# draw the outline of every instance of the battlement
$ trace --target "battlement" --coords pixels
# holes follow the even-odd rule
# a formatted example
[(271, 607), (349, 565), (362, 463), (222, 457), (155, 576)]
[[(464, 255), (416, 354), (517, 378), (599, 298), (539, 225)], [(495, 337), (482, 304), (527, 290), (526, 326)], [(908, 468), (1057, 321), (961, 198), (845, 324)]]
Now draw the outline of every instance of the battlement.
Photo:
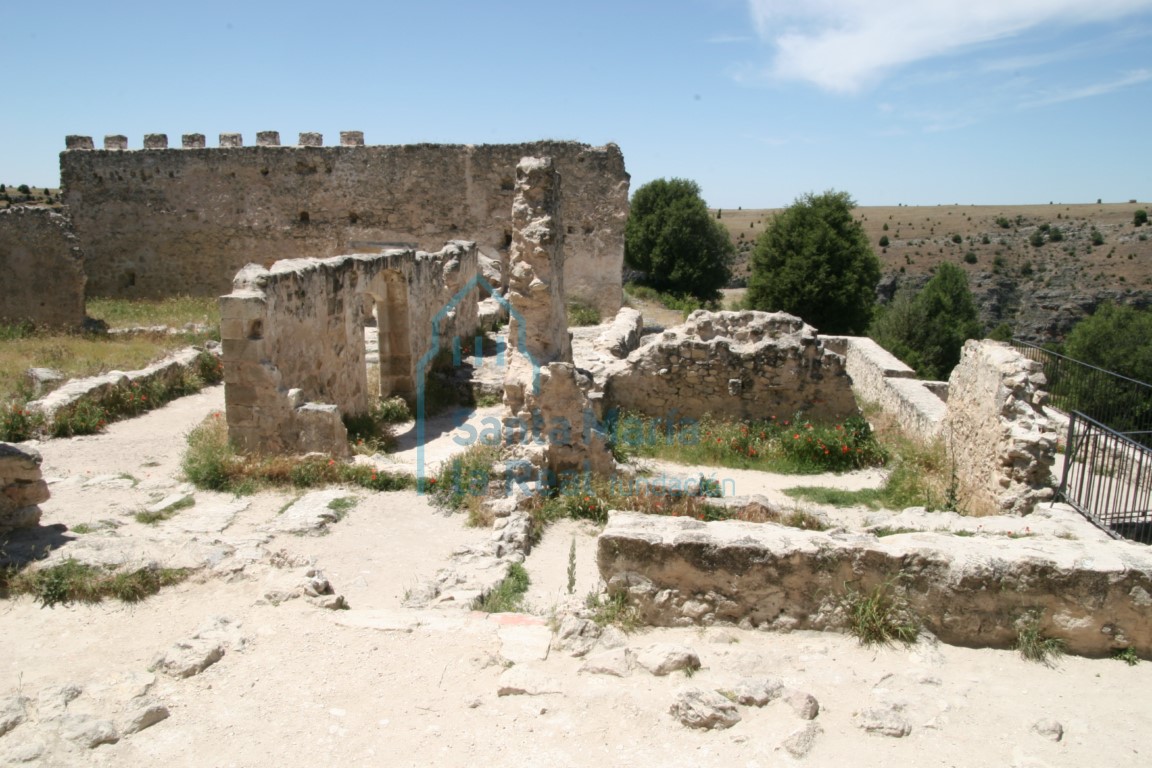
[[(141, 148), (145, 150), (161, 150), (170, 148), (167, 134), (157, 133), (144, 134)], [(95, 142), (91, 136), (70, 135), (65, 138), (65, 150), (95, 150)], [(182, 134), (181, 149), (207, 149), (206, 135), (199, 133)], [(103, 150), (129, 151), (128, 137), (124, 135), (104, 135)], [(258, 131), (256, 136), (255, 146), (276, 147), (282, 146), (279, 131)], [(323, 134), (318, 132), (299, 132), (297, 147), (324, 147)], [(219, 133), (218, 148), (244, 148), (243, 133)], [(339, 144), (332, 146), (365, 146), (364, 132), (360, 131), (341, 131)]]

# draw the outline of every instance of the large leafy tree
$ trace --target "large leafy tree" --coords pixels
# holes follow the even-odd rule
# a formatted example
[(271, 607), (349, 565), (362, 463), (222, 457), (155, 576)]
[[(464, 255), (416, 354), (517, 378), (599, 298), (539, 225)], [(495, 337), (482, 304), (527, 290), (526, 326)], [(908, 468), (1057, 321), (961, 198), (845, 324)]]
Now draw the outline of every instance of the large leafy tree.
[(746, 302), (751, 309), (790, 312), (827, 334), (863, 334), (867, 329), (873, 313), (876, 285), (880, 277), (880, 265), (860, 224), (851, 216), (855, 203), (846, 192), (829, 191), (819, 195), (805, 194), (776, 216), (758, 240), (751, 256), (751, 271)]
[[(1079, 321), (1066, 338), (1063, 351), (1069, 357), (1142, 382), (1152, 383), (1152, 310), (1143, 310), (1107, 302), (1100, 305), (1092, 315)], [(1152, 425), (1152, 401), (1143, 387), (1069, 368), (1053, 371), (1049, 383), (1053, 395), (1069, 410), (1078, 410), (1120, 431), (1138, 431), (1142, 435), (1136, 438), (1146, 443), (1149, 437), (1145, 431)]]
[(870, 330), (870, 335), (880, 344), (913, 368), (920, 377), (937, 380), (945, 380), (959, 361), (965, 340), (981, 337), (981, 328), (977, 309), (964, 272), (959, 266), (946, 262), (938, 267), (934, 275), (920, 291), (900, 290), (890, 305), (879, 313)]
[(658, 179), (642, 186), (634, 194), (625, 231), (625, 265), (645, 273), (647, 284), (658, 290), (680, 295), (691, 295), (704, 302), (719, 299), (719, 290), (730, 281), (734, 249), (726, 229), (711, 216), (695, 182), (684, 179)]

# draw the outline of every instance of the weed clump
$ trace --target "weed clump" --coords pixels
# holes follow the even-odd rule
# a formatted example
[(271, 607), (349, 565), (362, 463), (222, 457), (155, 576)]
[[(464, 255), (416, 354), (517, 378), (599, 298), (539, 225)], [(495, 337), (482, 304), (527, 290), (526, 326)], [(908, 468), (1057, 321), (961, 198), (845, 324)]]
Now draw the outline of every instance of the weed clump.
[(191, 575), (187, 569), (164, 568), (143, 568), (133, 571), (112, 571), (70, 558), (52, 567), (19, 570), (10, 568), (0, 572), (0, 593), (6, 595), (31, 595), (44, 607), (73, 603), (97, 603), (109, 597), (126, 602), (138, 602), (158, 592), (161, 588), (179, 583)]
[(1025, 660), (1037, 662), (1050, 667), (1064, 654), (1067, 645), (1062, 639), (1048, 637), (1043, 632), (1041, 624), (1041, 615), (1038, 611), (1024, 615), (1017, 623), (1018, 631), (1017, 640), (1014, 647)]
[(473, 608), (476, 610), (491, 613), (515, 612), (521, 608), (524, 596), (530, 584), (530, 578), (522, 564), (514, 563), (509, 568), (506, 576), (497, 586), (475, 602)]
[(894, 593), (892, 580), (887, 580), (868, 592), (850, 586), (839, 599), (839, 605), (845, 615), (848, 631), (857, 638), (861, 645), (890, 645), (896, 642), (907, 644), (915, 643), (920, 627), (920, 622), (905, 599)]

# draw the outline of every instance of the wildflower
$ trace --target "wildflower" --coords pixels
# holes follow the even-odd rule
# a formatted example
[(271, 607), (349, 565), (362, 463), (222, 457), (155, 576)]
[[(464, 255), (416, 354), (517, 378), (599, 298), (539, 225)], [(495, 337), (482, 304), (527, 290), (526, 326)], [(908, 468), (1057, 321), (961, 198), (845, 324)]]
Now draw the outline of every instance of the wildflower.
[(334, 459), (330, 459), (328, 463), (328, 466), (334, 466), (335, 464), (335, 463)]
[(847, 453), (849, 451), (849, 447), (845, 444), (846, 445), (842, 445), (842, 451), (843, 453)]
[(794, 436), (794, 440), (798, 440), (800, 437), (801, 436), (797, 433), (795, 433)]

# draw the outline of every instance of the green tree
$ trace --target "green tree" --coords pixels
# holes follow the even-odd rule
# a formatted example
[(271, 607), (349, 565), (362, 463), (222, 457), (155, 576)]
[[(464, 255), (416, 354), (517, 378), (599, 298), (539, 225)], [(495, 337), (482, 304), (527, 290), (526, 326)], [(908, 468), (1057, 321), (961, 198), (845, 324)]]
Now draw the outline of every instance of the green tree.
[[(1107, 302), (1098, 307), (1094, 314), (1079, 321), (1065, 339), (1064, 353), (1069, 357), (1139, 381), (1152, 383), (1152, 310), (1120, 306)], [(1057, 405), (1068, 410), (1078, 410), (1118, 430), (1145, 429), (1152, 415), (1152, 404), (1143, 388), (1083, 375), (1063, 377), (1055, 376), (1049, 383)]]
[(1139, 227), (1148, 223), (1148, 212), (1144, 209), (1139, 209), (1134, 212), (1134, 226)]
[(729, 282), (735, 250), (727, 231), (717, 220), (712, 218), (695, 182), (684, 179), (658, 179), (642, 186), (634, 194), (625, 231), (625, 265), (645, 273), (645, 283), (658, 290), (680, 295), (691, 295), (703, 301), (716, 301), (720, 296), (720, 289)]
[(775, 217), (758, 239), (751, 256), (751, 271), (746, 302), (748, 308), (772, 311), (784, 311), (796, 315), (826, 334), (863, 334), (871, 321), (875, 300), (875, 289), (880, 277), (880, 265), (859, 222), (851, 216), (855, 203), (846, 192), (829, 191), (819, 195), (805, 194)]
[(959, 360), (965, 340), (980, 337), (981, 328), (976, 307), (963, 269), (946, 261), (939, 266), (931, 280), (918, 293), (905, 289), (900, 291), (889, 306), (880, 312), (870, 331), (871, 337), (914, 369), (921, 378), (945, 381)]

